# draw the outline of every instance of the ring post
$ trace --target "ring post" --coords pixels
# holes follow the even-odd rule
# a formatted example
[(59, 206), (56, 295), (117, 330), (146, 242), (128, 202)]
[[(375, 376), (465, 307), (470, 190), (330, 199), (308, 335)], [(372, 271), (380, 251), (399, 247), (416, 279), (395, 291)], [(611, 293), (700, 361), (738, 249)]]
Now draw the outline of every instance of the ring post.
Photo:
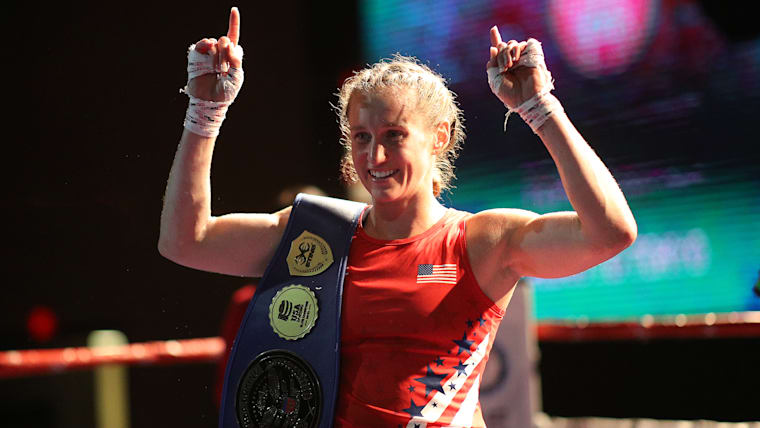
[[(127, 368), (120, 364), (105, 364), (94, 367), (95, 415), (97, 428), (129, 428), (129, 412)], [(93, 355), (104, 356), (116, 353), (118, 348), (127, 344), (127, 339), (124, 333), (116, 330), (99, 330), (91, 332), (88, 336), (87, 343), (93, 350)]]

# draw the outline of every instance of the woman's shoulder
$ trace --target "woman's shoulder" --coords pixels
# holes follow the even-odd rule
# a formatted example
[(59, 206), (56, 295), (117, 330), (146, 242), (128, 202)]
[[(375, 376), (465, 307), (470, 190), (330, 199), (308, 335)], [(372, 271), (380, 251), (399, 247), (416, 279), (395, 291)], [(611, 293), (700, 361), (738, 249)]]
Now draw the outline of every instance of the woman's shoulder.
[(493, 223), (503, 225), (507, 225), (511, 223), (520, 223), (534, 218), (539, 215), (529, 210), (514, 208), (493, 208), (469, 214), (469, 222), (484, 223)]
[(490, 209), (467, 215), (464, 219), (466, 223), (468, 243), (485, 243), (502, 239), (513, 231), (527, 223), (539, 215), (535, 213), (524, 209), (508, 208), (499, 208), (495, 209)]
[(474, 214), (471, 212), (449, 207), (451, 208), (447, 208), (445, 215), (446, 222), (455, 222), (459, 223), (460, 222), (465, 221)]

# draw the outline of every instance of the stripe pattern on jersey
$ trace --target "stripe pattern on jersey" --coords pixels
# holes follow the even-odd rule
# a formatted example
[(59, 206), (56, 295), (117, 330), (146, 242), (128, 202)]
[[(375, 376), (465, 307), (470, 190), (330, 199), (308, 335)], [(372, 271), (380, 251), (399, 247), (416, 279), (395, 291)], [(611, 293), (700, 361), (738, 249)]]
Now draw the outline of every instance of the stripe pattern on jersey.
[[(437, 392), (420, 410), (420, 416), (413, 416), (406, 425), (406, 428), (426, 428), (428, 423), (437, 423), (441, 417), (459, 391), (469, 380), (472, 371), (461, 379), (457, 373), (453, 374), (445, 380), (446, 384), (451, 388), (443, 394)], [(469, 421), (470, 426), (477, 406), (479, 389), (480, 376), (479, 373), (473, 383), (470, 384), (470, 388), (464, 401), (460, 404), (460, 408), (452, 421), (450, 428), (468, 426), (467, 424), (455, 425), (455, 422)], [(467, 366), (476, 367), (483, 359), (486, 355), (486, 350), (488, 346), (490, 334), (488, 333), (478, 345), (476, 350), (463, 364)]]

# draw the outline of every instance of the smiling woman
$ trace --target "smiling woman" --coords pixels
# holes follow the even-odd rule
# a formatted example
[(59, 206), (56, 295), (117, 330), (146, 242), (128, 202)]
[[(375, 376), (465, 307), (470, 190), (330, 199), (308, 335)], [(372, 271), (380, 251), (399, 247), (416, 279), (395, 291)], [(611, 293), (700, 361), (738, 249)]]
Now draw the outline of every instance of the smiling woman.
[[(399, 119), (392, 115), (405, 114), (405, 118), (413, 113), (418, 115), (425, 132), (429, 133), (444, 122), (449, 128), (448, 144), (435, 150), (433, 175), (433, 190), (435, 197), (448, 188), (454, 176), (453, 164), (465, 139), (463, 114), (456, 102), (456, 95), (446, 87), (445, 79), (414, 58), (397, 55), (390, 60), (380, 62), (357, 73), (345, 81), (338, 95), (338, 105), (336, 109), (339, 119), (342, 135), (341, 141), (346, 151), (342, 163), (342, 170), (345, 181), (354, 182), (359, 179), (352, 158), (352, 142), (359, 131), (358, 123), (351, 124), (349, 120), (349, 104), (357, 97), (361, 97), (355, 101), (365, 107), (374, 106), (375, 110), (386, 109), (385, 114), (390, 115), (382, 124), (398, 134), (392, 138), (400, 139), (405, 131), (397, 126), (393, 129)], [(395, 106), (397, 111), (391, 111), (377, 103), (381, 95), (390, 102), (397, 103), (403, 100), (404, 104)], [(373, 137), (370, 133), (362, 132), (362, 141), (368, 137)], [(373, 94), (375, 103), (367, 103)]]
[[(342, 169), (349, 178), (358, 179), (371, 195), (371, 204), (358, 216), (356, 230), (345, 235), (350, 246), (346, 263), (337, 270), (345, 273), (342, 305), (332, 312), (340, 315), (339, 345), (326, 344), (333, 352), (340, 347), (339, 384), (333, 419), (331, 408), (322, 413), (322, 426), (354, 427), (397, 426), (485, 426), (477, 397), (480, 380), (500, 322), (520, 277), (527, 276), (554, 278), (576, 274), (614, 256), (632, 243), (637, 233), (634, 217), (611, 174), (571, 123), (557, 99), (550, 94), (553, 82), (544, 62), (541, 46), (537, 40), (503, 42), (497, 28), (491, 28), (490, 56), (486, 65), (489, 87), (510, 111), (517, 112), (542, 140), (557, 166), (565, 191), (575, 211), (544, 214), (506, 208), (473, 214), (444, 207), (437, 197), (453, 178), (453, 161), (464, 138), (462, 114), (442, 78), (413, 59), (399, 56), (368, 67), (347, 80), (339, 94), (338, 114), (346, 152)], [(214, 144), (226, 110), (242, 84), (242, 51), (237, 44), (241, 24), (237, 9), (232, 9), (228, 34), (218, 39), (203, 39), (191, 47), (188, 58), (190, 108), (169, 178), (162, 215), (159, 251), (168, 258), (186, 266), (226, 274), (257, 277), (277, 267), (279, 248), (301, 248), (291, 236), (292, 229), (304, 227), (294, 207), (276, 213), (211, 216), (210, 170)], [(312, 389), (294, 392), (283, 383), (259, 390), (272, 405), (262, 408), (231, 381), (226, 383), (226, 408), (235, 408), (230, 400), (241, 400), (262, 411), (261, 417), (288, 426), (305, 426), (299, 415), (299, 398), (313, 399)], [(307, 281), (291, 271), (289, 279), (299, 283), (281, 287), (278, 296), (307, 295), (312, 308), (325, 301), (322, 269)], [(290, 302), (273, 303), (269, 315), (274, 321), (273, 308), (281, 308), (272, 326), (292, 321)], [(290, 366), (309, 373), (308, 365), (289, 355), (287, 361), (271, 364), (278, 377)], [(251, 309), (245, 322), (268, 326), (270, 320), (255, 318)], [(315, 246), (330, 247), (324, 239), (306, 230)], [(239, 336), (238, 341), (263, 341), (262, 336)], [(293, 314), (307, 314), (306, 306), (292, 305)], [(229, 425), (224, 426), (252, 426), (244, 417)], [(271, 291), (265, 275), (260, 289)], [(275, 336), (273, 347), (285, 345)], [(313, 219), (314, 228), (325, 218)]]
[[(375, 202), (411, 196), (421, 187), (432, 187), (436, 181), (440, 183), (440, 177), (434, 177), (435, 173), (433, 166), (442, 146), (431, 131), (429, 125), (423, 121), (420, 115), (414, 113), (413, 100), (408, 90), (400, 89), (393, 91), (389, 90), (372, 94), (355, 94), (352, 98), (353, 107), (349, 113), (349, 125), (352, 133), (350, 148), (351, 162), (349, 166), (354, 168), (353, 175), (357, 176), (372, 197)], [(436, 190), (432, 190), (428, 196), (432, 199)]]

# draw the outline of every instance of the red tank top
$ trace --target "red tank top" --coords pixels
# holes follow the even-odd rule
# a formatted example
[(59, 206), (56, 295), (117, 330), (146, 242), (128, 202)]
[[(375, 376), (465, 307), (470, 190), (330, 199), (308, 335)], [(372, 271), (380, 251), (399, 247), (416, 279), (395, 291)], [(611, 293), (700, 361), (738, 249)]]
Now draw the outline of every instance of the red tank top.
[(465, 221), (470, 213), (449, 209), (440, 221), (424, 233), (407, 239), (384, 241), (372, 238), (359, 225), (351, 246), (343, 296), (341, 350), (341, 374), (335, 423), (336, 427), (485, 427), (477, 395), (479, 384), (503, 311), (483, 293), (476, 281), (468, 259), (465, 238)]

